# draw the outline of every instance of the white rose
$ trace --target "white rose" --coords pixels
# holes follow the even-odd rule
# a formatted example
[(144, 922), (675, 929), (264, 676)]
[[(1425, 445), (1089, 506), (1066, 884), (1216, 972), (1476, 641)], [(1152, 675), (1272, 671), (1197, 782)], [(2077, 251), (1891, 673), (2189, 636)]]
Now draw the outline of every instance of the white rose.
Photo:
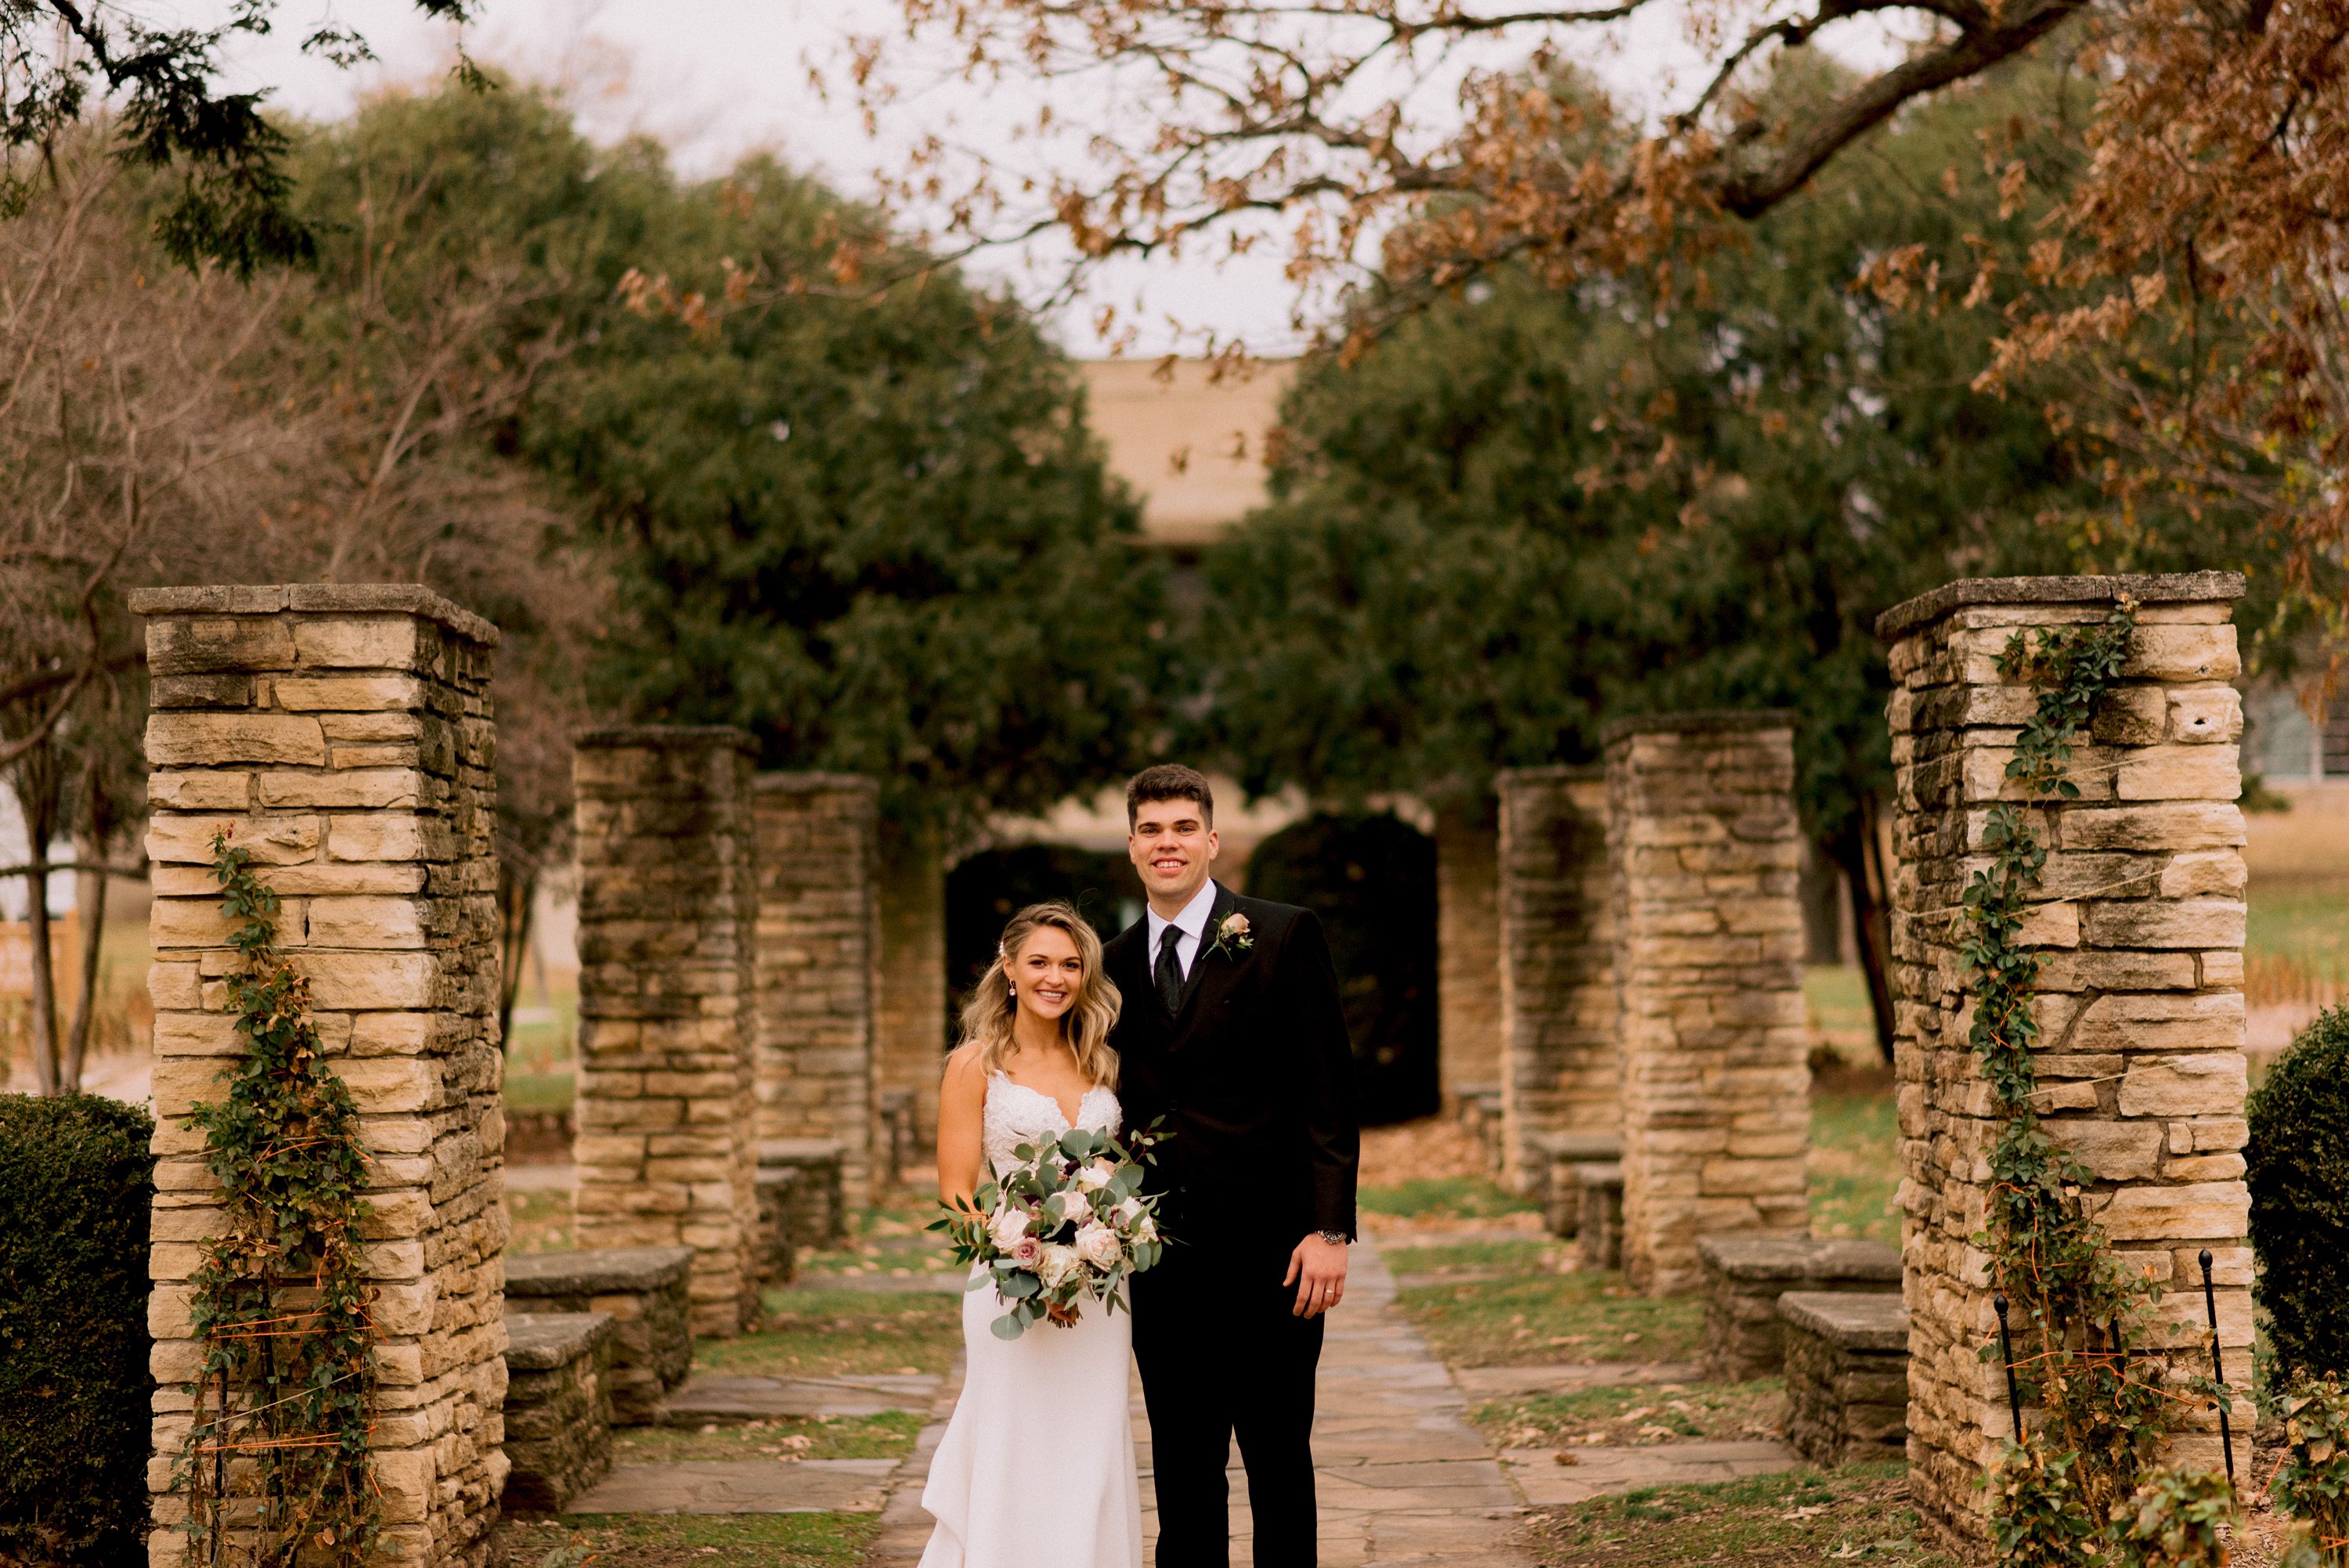
[(1144, 1214), (1143, 1205), (1140, 1198), (1129, 1198), (1116, 1207), (1114, 1213), (1116, 1218), (1130, 1227), (1141, 1221)]
[(1082, 1273), (1083, 1262), (1075, 1247), (1059, 1243), (1048, 1243), (1043, 1246), (1035, 1272), (1046, 1288), (1056, 1288)]
[(1085, 1194), (1081, 1190), (1065, 1190), (1056, 1196), (1062, 1220), (1081, 1224), (1090, 1222), (1092, 1215), (1091, 1206)]
[(1097, 1191), (1107, 1186), (1115, 1177), (1115, 1167), (1105, 1159), (1097, 1159), (1081, 1170), (1077, 1174), (1078, 1183), (1087, 1191)]
[(1029, 1233), (1029, 1216), (1023, 1212), (1015, 1208), (1008, 1208), (995, 1216), (989, 1227), (992, 1237), (999, 1248), (1008, 1251)]
[(1123, 1244), (1116, 1232), (1107, 1225), (1094, 1222), (1086, 1224), (1080, 1230), (1073, 1243), (1076, 1251), (1086, 1263), (1105, 1273), (1114, 1268), (1124, 1260)]

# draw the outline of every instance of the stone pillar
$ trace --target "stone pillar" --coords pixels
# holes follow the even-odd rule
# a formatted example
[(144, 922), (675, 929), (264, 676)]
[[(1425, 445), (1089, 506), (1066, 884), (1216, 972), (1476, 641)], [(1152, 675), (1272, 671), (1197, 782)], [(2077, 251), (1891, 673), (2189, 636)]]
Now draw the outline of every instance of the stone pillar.
[[(2127, 1267), (2153, 1272), (2169, 1290), (2159, 1314), (2191, 1371), (2208, 1372), (2197, 1252), (2214, 1252), (2222, 1346), (2238, 1390), (2249, 1390), (2252, 1319), (2244, 1172), (2243, 821), (2238, 807), (2239, 657), (2230, 615), (2244, 580), (2231, 573), (1960, 581), (1887, 612), (1878, 627), (1890, 645), (1890, 722), (1896, 783), (1892, 941), (1909, 1364), (1911, 1490), (1920, 1508), (1950, 1528), (1981, 1537), (1980, 1475), (2010, 1429), (2001, 1368), (1979, 1355), (1995, 1337), (1987, 1256), (1971, 1241), (1984, 1225), (1988, 1153), (1998, 1132), (1970, 1044), (1962, 888), (1990, 860), (1982, 839), (1992, 802), (2020, 798), (2003, 772), (2035, 694), (2001, 676), (1996, 661), (2016, 630), (2099, 622), (2124, 594), (2139, 602), (2138, 627), (2117, 686), (2099, 705), (2068, 769), (2081, 799), (2029, 814), (2048, 851), (2036, 912), (2023, 934), (2046, 959), (2036, 995), (2043, 1129), (2095, 1173), (2086, 1202)], [(2181, 1457), (2216, 1469), (2215, 1416), (2197, 1398), (2178, 1407), (2198, 1431), (2180, 1439)], [(2247, 1397), (2233, 1407), (2238, 1442), (2246, 1444), (2252, 1417)]]
[(759, 841), (758, 1025), (755, 1058), (760, 1139), (825, 1139), (841, 1145), (843, 1202), (854, 1211), (870, 1203), (876, 1105), (874, 1009), (880, 944), (875, 886), (878, 789), (874, 780), (849, 774), (762, 774), (756, 781), (755, 807)]
[(1501, 1089), (1503, 1082), (1500, 985), (1501, 947), (1496, 829), (1485, 820), (1481, 800), (1448, 804), (1436, 813), (1435, 831), (1438, 908), (1438, 997), (1441, 1086), (1447, 1106), (1455, 1106), (1462, 1097)]
[(391, 1561), (479, 1568), (503, 1480), (502, 1144), (490, 651), (498, 636), (491, 624), (416, 585), (166, 588), (132, 593), (131, 612), (146, 616), (151, 707), (146, 736), (150, 815), (157, 1182), (153, 1230), (155, 1563), (182, 1561), (185, 1501), (168, 1489), (191, 1417), (185, 1384), (197, 1362), (186, 1282), (221, 1222), (199, 1135), (173, 1120), (200, 1100), (218, 1100), (241, 1048), (216, 979), (236, 965), (210, 867), (212, 836), (226, 826), (283, 901), (277, 942), (311, 984), (315, 1019), (333, 1068), (351, 1088), (371, 1164), (366, 1260), (376, 1285), (380, 1380), (371, 1448)]
[(935, 843), (913, 834), (896, 834), (884, 847), (878, 902), (881, 934), (880, 985), (876, 1013), (877, 1082), (881, 1096), (904, 1096), (911, 1106), (916, 1140), (926, 1148), (934, 1144), (950, 1001), (946, 985), (945, 863)]
[(757, 902), (750, 737), (729, 727), (623, 727), (582, 735), (574, 757), (579, 873), (579, 1061), (575, 1143), (577, 1238), (582, 1248), (688, 1245), (696, 1251), (688, 1288), (696, 1334), (732, 1336), (756, 1310), (755, 1135), (751, 1067)]
[(1606, 844), (1607, 789), (1603, 769), (1551, 767), (1507, 770), (1496, 777), (1500, 810), (1498, 842), (1504, 1116), (1504, 1181), (1516, 1191), (1525, 1191), (1547, 1179), (1525, 1147), (1528, 1133), (1618, 1134), (1622, 1125), (1618, 1087), (1617, 999), (1612, 965), (1613, 913)]
[(1709, 1233), (1807, 1231), (1807, 1035), (1802, 984), (1803, 925), (1796, 888), (1802, 849), (1794, 797), (1792, 717), (1777, 712), (1717, 712), (1620, 719), (1607, 728), (1610, 871), (1615, 922), (1624, 1139), (1624, 1265), (1631, 1283), (1654, 1295), (1692, 1291), (1703, 1277), (1696, 1241)]

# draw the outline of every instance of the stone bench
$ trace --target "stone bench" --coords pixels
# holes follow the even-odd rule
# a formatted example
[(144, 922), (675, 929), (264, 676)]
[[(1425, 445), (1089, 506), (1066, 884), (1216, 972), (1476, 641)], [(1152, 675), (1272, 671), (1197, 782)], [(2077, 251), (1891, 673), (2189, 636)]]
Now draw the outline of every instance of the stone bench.
[(1824, 1467), (1870, 1460), (1899, 1460), (1906, 1455), (1908, 1399), (1908, 1320), (1899, 1292), (1787, 1292), (1778, 1298), (1775, 1311), (1784, 1329), (1789, 1442), (1808, 1460)]
[(1521, 1134), (1527, 1196), (1541, 1206), (1547, 1230), (1561, 1239), (1578, 1235), (1582, 1190), (1574, 1170), (1580, 1164), (1619, 1162), (1623, 1145), (1619, 1132), (1578, 1133), (1547, 1130), (1528, 1130)]
[(796, 1276), (795, 1196), (802, 1181), (802, 1171), (797, 1167), (761, 1165), (755, 1172), (757, 1222), (755, 1253), (758, 1279), (763, 1284), (788, 1285)]
[(504, 1449), (511, 1465), (502, 1501), (504, 1509), (555, 1511), (603, 1477), (612, 1463), (612, 1413), (606, 1370), (616, 1324), (612, 1315), (603, 1312), (508, 1313), (507, 1387), (503, 1408)]
[(1700, 1238), (1697, 1250), (1704, 1271), (1705, 1327), (1702, 1357), (1709, 1378), (1736, 1383), (1776, 1376), (1783, 1370), (1784, 1354), (1777, 1300), (1785, 1292), (1897, 1292), (1902, 1280), (1899, 1250), (1889, 1243), (1769, 1233), (1740, 1233)]
[(1587, 1270), (1617, 1270), (1622, 1265), (1622, 1167), (1619, 1161), (1572, 1162), (1567, 1169), (1577, 1192), (1578, 1218), (1577, 1232), (1580, 1265)]
[(758, 1165), (761, 1183), (769, 1180), (768, 1172), (794, 1172), (789, 1193), (788, 1223), (793, 1243), (822, 1247), (835, 1246), (846, 1238), (849, 1224), (842, 1191), (845, 1149), (836, 1140), (820, 1139), (771, 1139), (758, 1142)]
[(687, 1276), (695, 1253), (688, 1246), (608, 1249), (506, 1255), (506, 1295), (510, 1308), (532, 1314), (606, 1313), (614, 1321), (607, 1377), (614, 1424), (640, 1425), (657, 1422), (663, 1396), (685, 1380), (693, 1355)]

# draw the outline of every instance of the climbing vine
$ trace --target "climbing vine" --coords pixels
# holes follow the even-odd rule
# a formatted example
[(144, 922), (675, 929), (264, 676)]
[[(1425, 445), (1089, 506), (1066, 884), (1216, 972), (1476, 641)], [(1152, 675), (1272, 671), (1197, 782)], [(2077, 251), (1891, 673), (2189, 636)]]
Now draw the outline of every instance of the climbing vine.
[(225, 1233), (208, 1241), (192, 1278), (191, 1316), (202, 1357), (191, 1392), (196, 1408), (177, 1478), (190, 1502), (187, 1528), (197, 1561), (287, 1568), (296, 1562), (358, 1564), (368, 1557), (380, 1526), (378, 1495), (367, 1456), (377, 1378), (370, 1287), (362, 1268), (356, 1226), (367, 1212), (357, 1115), (348, 1087), (324, 1064), (306, 981), (276, 949), (279, 898), (252, 872), (250, 854), (222, 833), (212, 840), (213, 867), (241, 968), (226, 979), (226, 998), (245, 1049), (222, 1100), (195, 1106), (186, 1124), (204, 1136), (208, 1165), (223, 1199)]
[(2004, 776), (2021, 785), (2024, 801), (1996, 804), (1986, 817), (1982, 844), (1992, 861), (1966, 887), (1962, 907), (1971, 930), (1961, 947), (1976, 1006), (1970, 1041), (2003, 1124), (1990, 1156), (1992, 1186), (1985, 1236), (1996, 1288), (2009, 1304), (2014, 1333), (2011, 1375), (2022, 1397), (2042, 1407), (2043, 1423), (2011, 1444), (1997, 1476), (1994, 1531), (2002, 1560), (2027, 1565), (2135, 1559), (2156, 1531), (2136, 1495), (2172, 1417), (2160, 1360), (2132, 1357), (2158, 1295), (2158, 1285), (2123, 1268), (2081, 1201), (2091, 1173), (2047, 1136), (2037, 1117), (2034, 1055), (2039, 1031), (2031, 996), (2043, 962), (2022, 940), (2048, 857), (2042, 833), (2052, 808), (2081, 797), (2067, 767), (2097, 701), (2116, 682), (2136, 625), (2135, 604), (2126, 600), (2101, 624), (2043, 631), (2035, 646), (2024, 632), (2013, 633), (1999, 662), (2002, 676), (2036, 688), (2035, 708), (2022, 728)]

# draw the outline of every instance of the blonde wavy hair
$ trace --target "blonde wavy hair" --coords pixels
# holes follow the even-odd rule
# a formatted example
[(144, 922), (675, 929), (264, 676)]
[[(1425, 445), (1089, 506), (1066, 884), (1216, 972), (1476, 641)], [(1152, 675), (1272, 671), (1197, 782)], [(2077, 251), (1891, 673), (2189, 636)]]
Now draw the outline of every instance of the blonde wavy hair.
[(1077, 947), (1083, 974), (1081, 990), (1061, 1018), (1061, 1030), (1081, 1070), (1092, 1085), (1114, 1088), (1118, 1075), (1118, 1056), (1107, 1041), (1122, 1007), (1122, 995), (1104, 972), (1102, 943), (1090, 923), (1067, 902), (1054, 901), (1027, 906), (1015, 914), (1005, 929), (993, 963), (973, 988), (961, 1014), (959, 1049), (976, 1050), (981, 1068), (989, 1075), (1003, 1068), (1011, 1052), (1016, 1008), (1008, 971), (1029, 938), (1039, 929), (1050, 927), (1066, 934)]

